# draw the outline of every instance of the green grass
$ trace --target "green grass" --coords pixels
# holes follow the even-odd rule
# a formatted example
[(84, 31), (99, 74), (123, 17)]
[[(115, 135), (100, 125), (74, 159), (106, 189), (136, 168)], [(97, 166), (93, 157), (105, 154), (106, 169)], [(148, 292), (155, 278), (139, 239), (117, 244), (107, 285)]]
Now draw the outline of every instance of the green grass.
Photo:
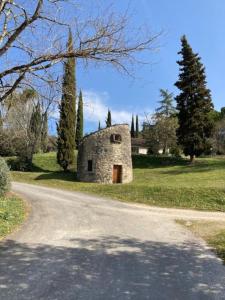
[(22, 223), (25, 217), (25, 206), (23, 201), (17, 197), (13, 196), (10, 196), (6, 197), (0, 197), (0, 240), (8, 234), (12, 232), (16, 227)]
[(221, 231), (221, 232), (214, 236), (209, 238), (208, 241), (209, 245), (213, 247), (215, 250), (218, 256), (223, 260), (225, 264), (225, 230)]
[(108, 185), (76, 182), (76, 172), (70, 172), (66, 173), (62, 172), (56, 163), (55, 153), (49, 153), (47, 154), (39, 154), (34, 157), (34, 167), (32, 172), (12, 172), (13, 179), (17, 181), (25, 182), (78, 191), (86, 192), (121, 200), (160, 206), (165, 207), (191, 208), (195, 209), (221, 211), (225, 211), (225, 157), (204, 158), (198, 159), (194, 165), (190, 165), (187, 160), (161, 157), (137, 156), (133, 156), (134, 176), (134, 181), (129, 184)]

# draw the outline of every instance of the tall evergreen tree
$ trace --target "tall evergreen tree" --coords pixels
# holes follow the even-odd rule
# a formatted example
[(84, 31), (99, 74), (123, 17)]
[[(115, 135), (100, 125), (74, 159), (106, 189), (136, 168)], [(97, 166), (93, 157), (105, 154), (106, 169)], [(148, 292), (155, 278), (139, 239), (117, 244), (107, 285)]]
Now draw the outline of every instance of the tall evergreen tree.
[(139, 136), (139, 122), (138, 115), (136, 115), (136, 124), (135, 135), (137, 139)]
[[(58, 138), (57, 143), (58, 150), (57, 153), (57, 161), (60, 166), (66, 171), (74, 163), (75, 159), (74, 151), (75, 147), (75, 134), (76, 112), (76, 91), (75, 68), (75, 58), (68, 58), (64, 63), (64, 74), (62, 86), (62, 96), (61, 103), (59, 107), (60, 111), (60, 119), (57, 125)], [(73, 48), (72, 34), (70, 30), (69, 37), (67, 46), (68, 52), (72, 52)]]
[(173, 93), (169, 93), (169, 91), (168, 90), (160, 89), (160, 93), (161, 99), (159, 102), (160, 103), (160, 107), (156, 109), (156, 114), (163, 115), (161, 116), (169, 117), (175, 114), (176, 112), (176, 110), (174, 106), (173, 105), (174, 98), (173, 97)]
[(98, 129), (99, 130), (101, 130), (101, 124), (99, 120)]
[(38, 102), (36, 106), (33, 109), (33, 110), (30, 121), (29, 130), (30, 141), (32, 146), (31, 149), (31, 155), (32, 157), (34, 153), (39, 151), (40, 149), (41, 130), (42, 120), (40, 103)]
[(131, 137), (134, 138), (135, 136), (135, 132), (134, 121), (134, 117), (132, 114), (131, 128)]
[(210, 147), (208, 140), (212, 132), (213, 126), (209, 115), (213, 108), (210, 91), (206, 86), (206, 80), (205, 69), (200, 60), (199, 55), (194, 53), (185, 36), (181, 37), (182, 50), (177, 54), (181, 54), (182, 58), (178, 63), (180, 67), (180, 72), (178, 81), (175, 83), (176, 87), (180, 90), (180, 94), (176, 98), (178, 114), (178, 124), (179, 126), (177, 132), (178, 142), (183, 148), (185, 155), (190, 155), (191, 162), (193, 161), (195, 156), (198, 156)]
[(2, 113), (0, 109), (0, 131), (2, 131), (3, 127), (3, 122)]
[(41, 138), (41, 150), (45, 153), (47, 151), (48, 141), (48, 116), (46, 111), (42, 116), (42, 121)]
[(109, 109), (108, 112), (106, 122), (106, 127), (111, 127), (112, 125), (111, 115), (111, 111)]
[(220, 115), (221, 119), (224, 119), (225, 117), (225, 107), (222, 107), (221, 110)]
[(77, 116), (76, 133), (76, 143), (77, 147), (79, 146), (80, 142), (83, 137), (83, 102), (82, 91), (80, 91), (79, 95), (79, 99), (77, 112)]

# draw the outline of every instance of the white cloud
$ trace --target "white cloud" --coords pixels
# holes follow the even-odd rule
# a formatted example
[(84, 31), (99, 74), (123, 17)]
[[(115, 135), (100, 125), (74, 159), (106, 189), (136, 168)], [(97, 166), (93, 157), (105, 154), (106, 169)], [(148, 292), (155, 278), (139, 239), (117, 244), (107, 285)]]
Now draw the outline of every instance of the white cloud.
[(110, 105), (107, 105), (108, 100), (109, 96), (107, 92), (99, 93), (92, 91), (85, 90), (87, 91), (83, 91), (84, 107), (84, 113), (85, 119), (86, 121), (96, 123), (100, 121), (102, 125), (104, 125), (108, 110), (108, 107), (111, 111), (112, 119), (112, 123), (117, 124), (126, 123), (130, 124), (132, 116), (132, 113), (137, 114), (135, 113), (139, 114), (139, 119), (141, 123), (144, 119), (144, 111), (139, 112), (134, 110), (133, 112), (125, 110), (120, 110), (110, 109)]
[[(111, 109), (111, 105), (109, 103), (109, 94), (106, 92), (98, 92), (90, 90), (83, 90), (84, 112), (84, 123), (86, 127), (87, 133), (91, 130), (95, 130), (98, 126), (98, 122), (100, 121), (102, 127), (106, 126), (105, 125), (105, 121), (107, 116), (108, 108), (111, 110), (112, 120), (112, 124), (121, 124), (126, 123), (130, 125), (132, 116), (132, 114), (138, 114), (140, 126), (145, 119), (146, 121), (145, 113), (152, 110), (141, 107), (138, 109), (134, 108), (133, 110), (129, 109), (130, 110), (123, 110)], [(58, 108), (51, 111), (49, 116), (50, 122), (50, 132), (56, 133), (56, 129), (55, 122), (57, 122), (59, 118), (59, 113)]]

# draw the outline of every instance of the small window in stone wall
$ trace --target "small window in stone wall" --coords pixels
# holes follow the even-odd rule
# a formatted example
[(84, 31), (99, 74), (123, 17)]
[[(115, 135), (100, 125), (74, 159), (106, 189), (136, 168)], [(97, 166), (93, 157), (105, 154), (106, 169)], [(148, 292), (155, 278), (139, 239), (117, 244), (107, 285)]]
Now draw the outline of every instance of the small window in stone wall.
[(88, 160), (88, 172), (92, 172), (93, 170), (93, 161), (92, 160)]
[(122, 138), (120, 134), (112, 134), (110, 138), (111, 142), (111, 143), (115, 143), (120, 144), (122, 142)]

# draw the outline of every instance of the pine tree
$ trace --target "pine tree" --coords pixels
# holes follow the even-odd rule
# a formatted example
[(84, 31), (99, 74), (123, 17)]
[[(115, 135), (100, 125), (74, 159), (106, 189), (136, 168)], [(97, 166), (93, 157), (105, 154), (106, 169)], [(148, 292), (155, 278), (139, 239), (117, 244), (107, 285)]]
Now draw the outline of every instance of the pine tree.
[(109, 109), (108, 112), (106, 122), (106, 127), (111, 127), (112, 125), (111, 116), (111, 112)]
[(176, 110), (174, 106), (173, 105), (174, 98), (173, 97), (173, 93), (169, 93), (169, 91), (168, 90), (160, 89), (160, 95), (162, 99), (162, 100), (159, 101), (160, 105), (160, 107), (156, 109), (156, 114), (159, 114), (166, 117), (169, 117), (175, 114), (176, 112)]
[(182, 47), (181, 51), (177, 54), (181, 54), (182, 58), (178, 63), (180, 67), (180, 72), (178, 81), (175, 83), (176, 87), (180, 90), (180, 94), (176, 98), (178, 114), (178, 126), (177, 135), (179, 144), (182, 146), (185, 155), (190, 155), (191, 162), (193, 161), (195, 156), (198, 156), (210, 147), (208, 140), (212, 132), (213, 126), (209, 115), (213, 108), (210, 91), (206, 86), (206, 80), (205, 69), (200, 60), (199, 55), (194, 53), (185, 36), (181, 38)]
[(152, 140), (151, 142), (158, 146), (158, 150), (156, 146), (157, 152), (162, 149), (164, 154), (168, 153), (170, 148), (175, 148), (177, 140), (176, 134), (177, 124), (177, 115), (176, 117), (177, 112), (173, 104), (174, 99), (173, 97), (173, 93), (171, 93), (167, 90), (160, 89), (160, 95), (161, 99), (159, 102), (160, 106), (156, 110), (155, 114), (153, 115), (154, 125), (152, 129), (152, 134), (151, 138)]
[(76, 143), (77, 147), (79, 146), (80, 142), (83, 137), (83, 102), (82, 91), (80, 91), (79, 96), (78, 108), (77, 113), (77, 117), (76, 134)]
[(135, 137), (135, 133), (134, 122), (134, 117), (132, 114), (131, 128), (131, 137), (134, 138)]
[(135, 137), (138, 138), (139, 136), (139, 124), (138, 115), (136, 115), (136, 124)]
[(99, 120), (98, 129), (99, 130), (101, 130), (101, 124)]
[(48, 141), (48, 116), (46, 111), (42, 116), (42, 121), (41, 138), (41, 150), (45, 153), (47, 151)]
[[(61, 103), (59, 107), (60, 111), (60, 119), (57, 125), (58, 138), (57, 143), (57, 149), (58, 147), (57, 156), (57, 161), (60, 166), (66, 171), (74, 163), (75, 159), (74, 151), (75, 147), (75, 134), (76, 112), (76, 93), (75, 86), (76, 88), (75, 71), (75, 58), (68, 58), (64, 63), (64, 74), (62, 86), (62, 96)], [(73, 47), (72, 34), (70, 30), (69, 37), (67, 46), (68, 52), (72, 51)]]

